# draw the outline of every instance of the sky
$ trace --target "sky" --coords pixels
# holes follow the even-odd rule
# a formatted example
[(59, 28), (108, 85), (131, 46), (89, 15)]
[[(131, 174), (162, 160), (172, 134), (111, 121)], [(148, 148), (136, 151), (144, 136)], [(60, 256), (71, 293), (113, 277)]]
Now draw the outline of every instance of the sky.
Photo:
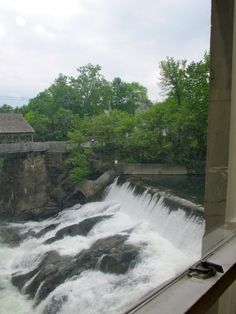
[(49, 86), (60, 73), (70, 76), (77, 76), (76, 69), (89, 63), (98, 64), (102, 67), (102, 73), (106, 79), (111, 80), (115, 77), (119, 77), (128, 82), (136, 81), (148, 88), (148, 96), (154, 101), (161, 99), (158, 81), (160, 60), (164, 60), (167, 56), (190, 61), (197, 61), (201, 60), (205, 52), (209, 51), (210, 31), (210, 0), (0, 0), (0, 105), (6, 103), (13, 106), (17, 106), (27, 103), (28, 99), (34, 97)]

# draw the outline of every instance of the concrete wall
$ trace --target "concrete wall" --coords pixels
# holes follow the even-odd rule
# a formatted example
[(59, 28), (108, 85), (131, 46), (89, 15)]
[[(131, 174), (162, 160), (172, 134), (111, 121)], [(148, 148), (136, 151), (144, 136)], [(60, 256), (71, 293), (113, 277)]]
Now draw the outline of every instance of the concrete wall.
[(211, 47), (210, 52), (211, 56), (210, 73), (209, 108), (208, 143), (206, 175), (205, 203), (206, 213), (206, 234), (224, 224), (225, 220), (225, 215), (227, 188), (228, 162), (229, 156), (229, 142), (230, 124), (231, 102), (232, 65), (232, 49), (233, 27), (233, 10), (234, 0), (212, 0), (212, 18)]
[(186, 167), (182, 166), (163, 164), (124, 164), (121, 166), (122, 172), (123, 174), (140, 175), (168, 175), (186, 175), (187, 171)]
[[(211, 44), (211, 66), (210, 85), (209, 108), (208, 145), (206, 176), (205, 205), (206, 217), (206, 233), (203, 242), (203, 255), (209, 251), (232, 232), (235, 232), (236, 212), (236, 104), (236, 6), (234, 0), (212, 0), (212, 21)], [(234, 282), (207, 313), (212, 314), (236, 314), (236, 283)]]

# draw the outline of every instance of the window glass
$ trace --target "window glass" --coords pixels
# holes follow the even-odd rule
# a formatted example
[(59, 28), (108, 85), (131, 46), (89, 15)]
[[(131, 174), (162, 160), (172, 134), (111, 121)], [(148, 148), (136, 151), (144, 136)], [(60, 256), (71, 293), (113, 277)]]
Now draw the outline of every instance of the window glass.
[(201, 257), (203, 236), (205, 231), (204, 201), (209, 85), (210, 1), (123, 0), (117, 1), (99, 0), (43, 0), (39, 1), (21, 0), (0, 0), (1, 85), (0, 94), (0, 208), (0, 309), (4, 314), (33, 313), (123, 313), (156, 289), (177, 276)]

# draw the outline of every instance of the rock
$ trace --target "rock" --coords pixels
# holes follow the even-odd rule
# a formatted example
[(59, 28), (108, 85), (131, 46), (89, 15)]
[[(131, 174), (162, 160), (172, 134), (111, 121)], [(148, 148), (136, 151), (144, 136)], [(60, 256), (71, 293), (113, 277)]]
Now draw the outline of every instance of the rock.
[(96, 180), (86, 180), (82, 186), (81, 187), (77, 187), (77, 191), (80, 191), (87, 199), (90, 198), (94, 197), (98, 192), (105, 188), (108, 184), (112, 182), (116, 176), (116, 174), (114, 170), (109, 170), (105, 172)]
[(17, 229), (6, 227), (2, 227), (1, 225), (0, 234), (0, 242), (7, 244), (9, 246), (13, 247), (19, 245), (20, 241), (21, 243), (22, 238), (19, 233)]
[(106, 273), (110, 273), (123, 274), (127, 272), (130, 267), (132, 267), (132, 263), (136, 258), (138, 253), (136, 249), (131, 245), (126, 245), (125, 249), (124, 246), (121, 251), (117, 250), (116, 248), (112, 250), (111, 254), (107, 254), (102, 257), (100, 263), (99, 268), (102, 272)]
[(95, 268), (107, 273), (123, 274), (131, 267), (135, 265), (130, 262), (134, 262), (138, 254), (138, 248), (132, 245), (124, 244), (128, 237), (123, 235), (116, 235), (103, 239), (99, 239), (91, 246), (89, 250), (85, 250), (80, 253), (77, 259), (77, 264), (81, 265), (85, 265), (89, 268)]
[(74, 236), (79, 235), (86, 236), (91, 229), (98, 223), (105, 219), (107, 219), (111, 217), (111, 215), (106, 215), (104, 216), (99, 216), (88, 218), (84, 220), (78, 224), (74, 224), (66, 227), (59, 230), (54, 237), (50, 238), (43, 243), (46, 244), (50, 244), (58, 240), (62, 239), (67, 236)]
[(33, 208), (38, 208), (46, 206), (49, 201), (49, 197), (47, 192), (48, 182), (48, 177), (43, 155), (38, 153), (38, 155), (29, 153), (28, 155), (24, 154), (19, 154), (16, 156), (8, 156), (5, 160), (4, 158), (3, 173), (0, 179), (0, 188), (1, 192), (0, 199), (0, 215), (5, 215), (22, 218), (26, 210), (30, 213)]
[(60, 206), (63, 199), (68, 192), (68, 184), (65, 183), (68, 176), (67, 169), (65, 168), (64, 161), (67, 157), (67, 152), (58, 152), (52, 153), (46, 151), (44, 152), (34, 152), (11, 154), (7, 155), (3, 162), (3, 167), (0, 178), (0, 218), (10, 221), (35, 220), (41, 220), (49, 217), (60, 211), (62, 209)]
[(61, 207), (64, 208), (68, 208), (73, 206), (79, 203), (80, 204), (85, 204), (86, 202), (86, 198), (84, 194), (80, 191), (77, 191), (70, 193), (64, 197), (62, 201), (61, 202)]
[(34, 232), (36, 231), (30, 230), (28, 231), (23, 234), (22, 235), (22, 236), (24, 239), (30, 237), (40, 238), (41, 237), (47, 233), (55, 229), (56, 229), (56, 227), (60, 224), (58, 223), (54, 224), (51, 224), (44, 228), (40, 231), (38, 232)]
[(54, 295), (52, 298), (50, 301), (50, 302), (44, 309), (42, 314), (57, 314), (61, 309), (65, 302), (66, 303), (68, 300), (68, 296), (64, 295), (59, 298), (56, 298)]
[(74, 258), (70, 256), (61, 256), (55, 251), (50, 251), (45, 254), (42, 260), (36, 268), (32, 271), (28, 273), (20, 274), (13, 274), (12, 279), (12, 284), (16, 286), (21, 291), (25, 294), (28, 294), (31, 298), (35, 298), (35, 304), (37, 305), (51, 293), (56, 287), (64, 282), (68, 278), (70, 278), (70, 273), (76, 268), (76, 264)]
[(27, 294), (32, 298), (35, 298), (35, 304), (37, 305), (43, 300), (58, 286), (74, 276), (79, 276), (83, 271), (91, 269), (98, 269), (106, 273), (123, 274), (128, 271), (129, 268), (134, 266), (137, 259), (139, 249), (135, 246), (123, 243), (128, 239), (128, 235), (115, 235), (96, 241), (88, 250), (83, 250), (73, 257), (71, 256), (61, 256), (55, 251), (51, 251), (46, 253), (37, 267), (33, 270), (27, 273), (21, 274), (12, 274), (12, 284), (19, 288), (18, 289)]
[(0, 183), (0, 219), (10, 221), (23, 221), (34, 220), (39, 221), (50, 217), (62, 210), (63, 208), (67, 208), (79, 203), (83, 204), (89, 199), (93, 197), (107, 186), (116, 176), (115, 171), (111, 170), (107, 171), (96, 180), (86, 180), (82, 186), (77, 187), (68, 183), (68, 170), (65, 166), (64, 162), (68, 155), (68, 152), (54, 152), (44, 151), (42, 152), (34, 152), (11, 154), (7, 155), (3, 162), (3, 166), (1, 170)]
[[(22, 274), (14, 273), (11, 278), (12, 284), (16, 286), (20, 291), (23, 290), (33, 298), (41, 282), (42, 272), (43, 276), (47, 276), (52, 264), (52, 266), (57, 264), (60, 260), (60, 255), (55, 251), (51, 251), (46, 253), (36, 268), (31, 271), (27, 273)], [(28, 283), (27, 282), (34, 277), (35, 276), (34, 280), (32, 282)]]
[(20, 218), (21, 220), (26, 221), (30, 220), (37, 221), (41, 221), (49, 218), (59, 213), (62, 210), (58, 207), (52, 206), (46, 206), (48, 207), (35, 208), (30, 210), (26, 210), (21, 213)]
[(36, 239), (37, 238), (41, 237), (47, 233), (55, 229), (56, 229), (56, 227), (60, 224), (58, 223), (54, 224), (51, 224), (48, 226), (42, 229), (42, 230), (35, 234)]

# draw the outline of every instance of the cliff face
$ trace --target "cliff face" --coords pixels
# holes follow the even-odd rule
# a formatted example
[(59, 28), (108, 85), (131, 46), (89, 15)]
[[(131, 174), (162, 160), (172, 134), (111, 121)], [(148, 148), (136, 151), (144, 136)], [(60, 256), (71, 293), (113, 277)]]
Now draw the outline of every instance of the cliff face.
[(64, 161), (64, 154), (45, 153), (36, 153), (18, 154), (4, 159), (3, 166), (0, 178), (0, 216), (4, 218), (18, 218), (22, 219), (43, 216), (57, 211), (59, 202), (62, 200), (66, 193), (63, 188), (63, 181), (65, 177), (63, 159)]
[(40, 152), (36, 153), (32, 153), (13, 154), (4, 159), (2, 168), (0, 171), (0, 219), (15, 220), (37, 220), (44, 219), (51, 216), (64, 208), (70, 207), (78, 203), (83, 203), (95, 196), (100, 191), (114, 179), (115, 175), (115, 171), (107, 171), (96, 180), (86, 180), (81, 186), (72, 186), (67, 182), (68, 174), (66, 170), (64, 161), (67, 157), (67, 153)]

